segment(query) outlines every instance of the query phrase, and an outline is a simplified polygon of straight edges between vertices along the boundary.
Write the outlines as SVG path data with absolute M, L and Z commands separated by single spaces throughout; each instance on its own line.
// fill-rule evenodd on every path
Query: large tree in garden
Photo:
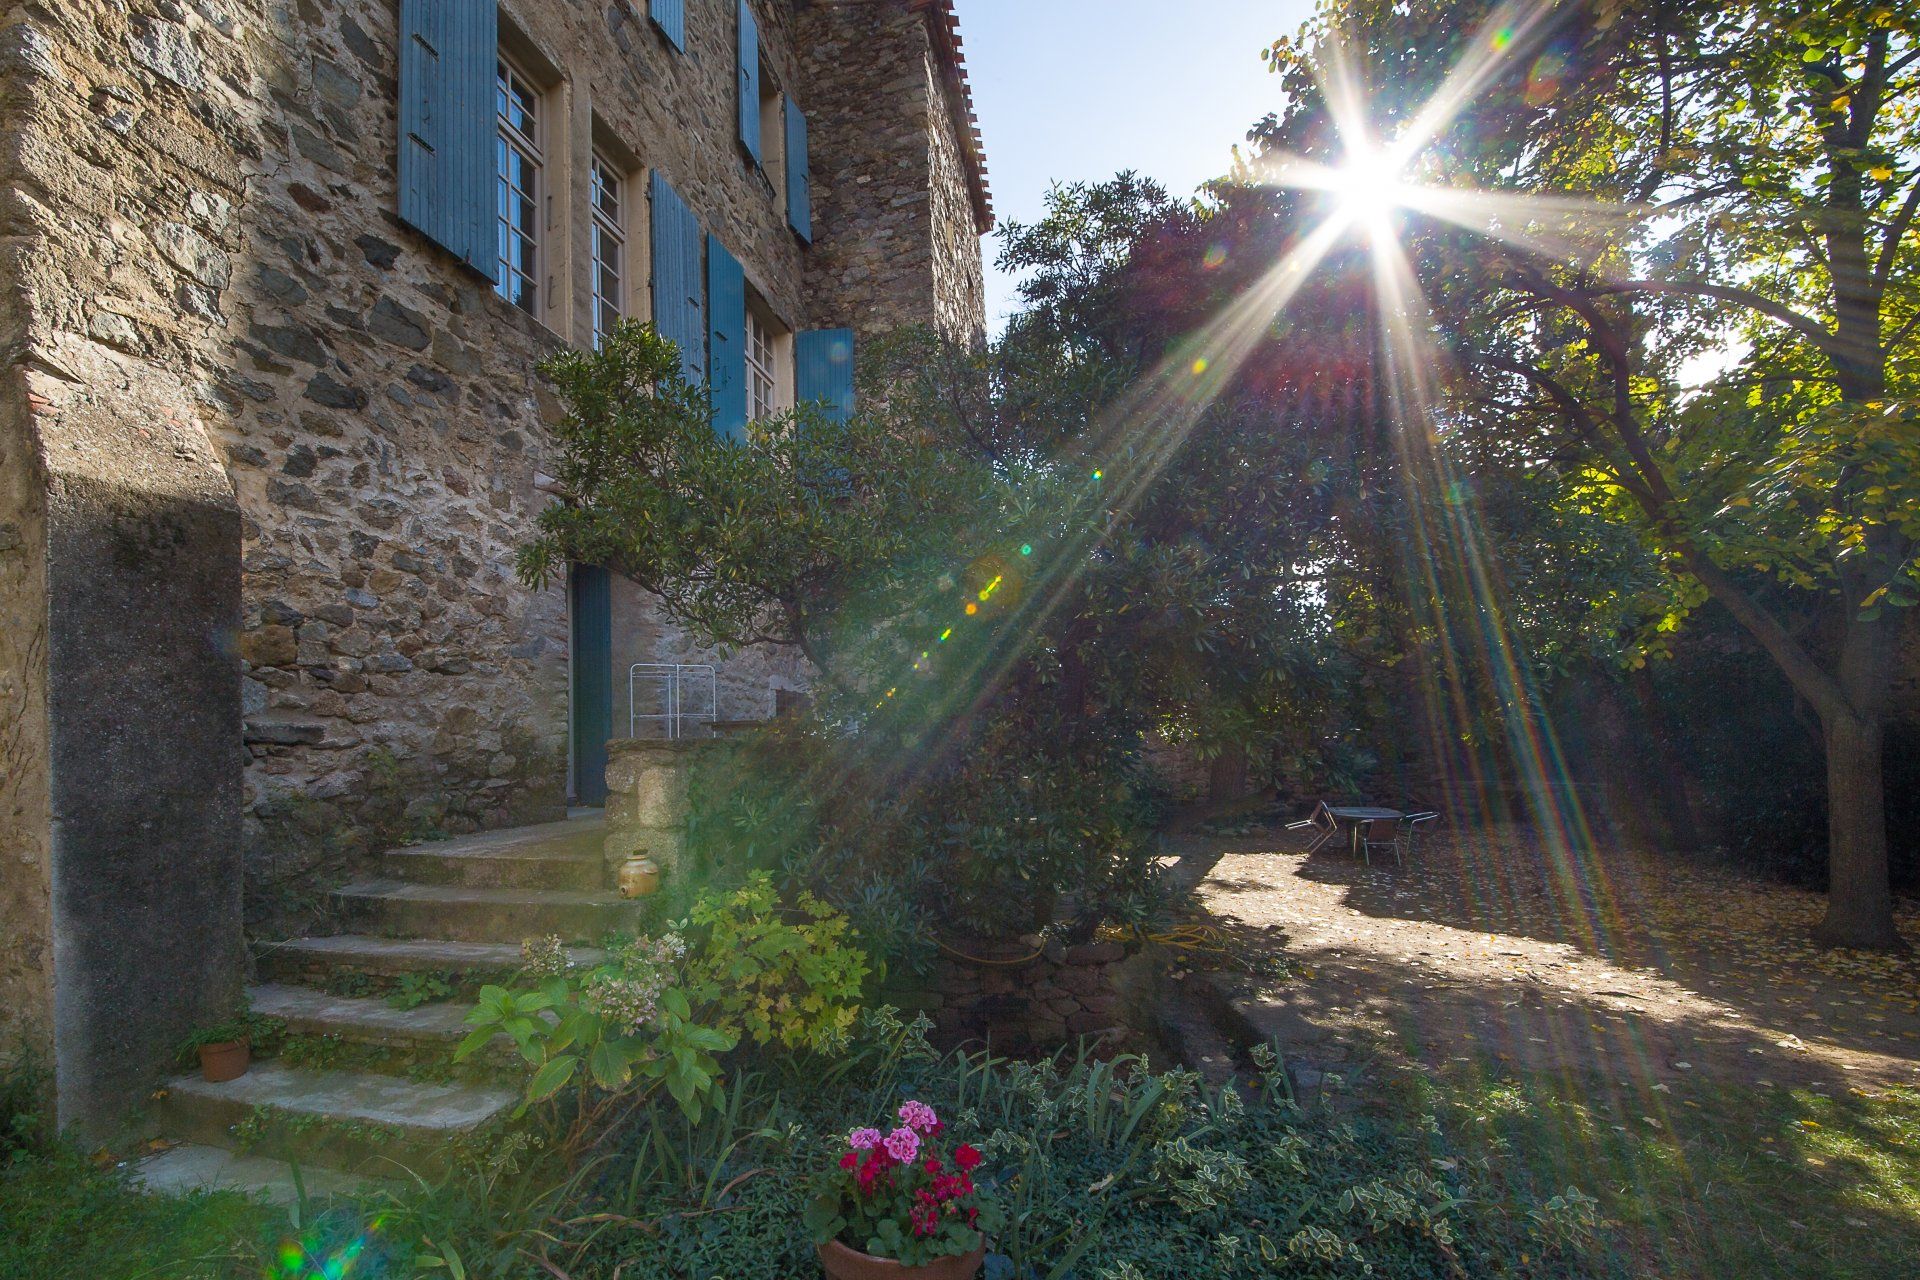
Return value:
M 1301 39 L 1274 47 L 1290 106 L 1258 131 L 1270 172 L 1284 173 L 1299 155 L 1342 165 L 1382 138 L 1397 173 L 1373 179 L 1405 212 L 1390 224 L 1373 219 L 1377 253 L 1405 256 L 1422 290 L 1401 303 L 1400 322 L 1451 356 L 1438 411 L 1442 428 L 1462 438 L 1511 440 L 1561 480 L 1567 509 L 1629 522 L 1670 565 L 1678 588 L 1659 635 L 1708 598 L 1727 610 L 1773 660 L 1821 722 L 1829 769 L 1829 908 L 1820 936 L 1835 945 L 1897 947 L 1888 881 L 1881 755 L 1898 634 L 1920 592 L 1920 416 L 1915 397 L 1920 361 L 1920 15 L 1912 7 L 1852 0 L 1816 5 L 1766 0 L 1607 0 L 1515 6 L 1412 0 L 1328 0 Z

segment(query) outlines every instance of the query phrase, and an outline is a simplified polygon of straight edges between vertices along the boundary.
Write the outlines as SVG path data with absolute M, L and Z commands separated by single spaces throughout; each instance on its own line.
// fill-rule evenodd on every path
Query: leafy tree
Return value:
M 1445 411 L 1463 432 L 1501 437 L 1561 478 L 1565 503 L 1633 527 L 1675 574 L 1676 592 L 1655 640 L 1710 598 L 1752 635 L 1818 717 L 1825 735 L 1829 795 L 1829 908 L 1819 935 L 1830 944 L 1897 948 L 1887 873 L 1882 752 L 1897 639 L 1906 608 L 1920 599 L 1920 420 L 1914 402 L 1920 299 L 1915 113 L 1920 92 L 1920 19 L 1908 8 L 1850 0 L 1815 6 L 1756 0 L 1592 0 L 1535 10 L 1417 0 L 1327 0 L 1309 31 L 1271 51 L 1291 105 L 1259 131 L 1265 153 L 1336 156 L 1341 146 L 1321 79 L 1337 45 L 1353 51 L 1379 136 L 1391 137 L 1449 85 L 1464 90 L 1415 163 L 1414 176 L 1439 190 L 1410 194 L 1403 241 L 1431 308 L 1424 328 L 1452 357 Z M 1728 366 L 1694 390 L 1685 385 L 1702 360 Z

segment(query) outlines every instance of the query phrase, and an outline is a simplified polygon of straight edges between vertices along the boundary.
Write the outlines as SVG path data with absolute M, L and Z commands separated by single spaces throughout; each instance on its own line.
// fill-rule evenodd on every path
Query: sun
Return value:
M 1389 152 L 1370 146 L 1349 147 L 1344 164 L 1328 173 L 1327 186 L 1334 200 L 1337 217 L 1372 229 L 1384 226 L 1393 212 L 1404 204 L 1407 191 L 1401 161 Z

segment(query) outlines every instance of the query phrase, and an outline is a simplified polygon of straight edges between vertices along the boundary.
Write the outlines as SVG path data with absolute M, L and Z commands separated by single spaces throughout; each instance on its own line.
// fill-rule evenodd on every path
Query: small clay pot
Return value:
M 923 1265 L 910 1267 L 894 1260 L 875 1257 L 852 1249 L 836 1240 L 816 1247 L 826 1277 L 830 1280 L 974 1280 L 983 1265 L 985 1254 L 984 1243 L 968 1254 L 944 1257 Z
M 212 1083 L 228 1082 L 245 1074 L 250 1064 L 250 1045 L 246 1039 L 200 1045 L 198 1051 L 203 1080 Z
M 622 863 L 618 870 L 618 886 L 622 897 L 631 898 L 646 896 L 659 890 L 661 877 L 660 869 L 651 859 L 641 855 L 635 855 Z

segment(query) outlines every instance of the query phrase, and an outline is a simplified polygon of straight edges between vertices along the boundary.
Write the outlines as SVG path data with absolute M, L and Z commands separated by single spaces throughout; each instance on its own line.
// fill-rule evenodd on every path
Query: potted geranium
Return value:
M 1000 1226 L 999 1208 L 975 1181 L 983 1155 L 969 1144 L 950 1145 L 933 1107 L 910 1100 L 898 1108 L 899 1125 L 888 1132 L 875 1128 L 853 1129 L 835 1170 L 825 1176 L 805 1215 L 824 1269 L 830 1280 L 974 1280 L 984 1261 L 986 1236 Z

